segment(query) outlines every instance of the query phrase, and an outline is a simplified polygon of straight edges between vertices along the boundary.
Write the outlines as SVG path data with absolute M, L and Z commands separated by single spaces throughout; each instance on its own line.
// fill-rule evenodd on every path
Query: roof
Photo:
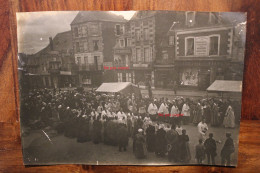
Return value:
M 48 46 L 46 47 L 35 54 L 35 55 L 39 55 L 43 53 L 50 53 L 52 54 L 56 52 L 56 53 L 63 52 L 67 53 L 69 51 L 67 50 L 72 50 L 73 46 L 72 41 L 72 32 L 70 31 L 65 31 L 67 32 L 63 32 L 56 34 L 56 35 L 53 39 L 53 51 L 51 50 L 50 45 L 51 44 L 46 45 Z
M 110 92 L 114 93 L 119 92 L 125 89 L 130 86 L 132 86 L 132 83 L 128 82 L 117 82 L 115 83 L 102 83 L 100 87 L 95 91 L 100 92 Z
M 215 80 L 207 89 L 207 91 L 212 92 L 242 92 L 242 81 L 237 81 L 221 80 Z
M 148 10 L 150 11 L 144 10 L 146 11 L 138 11 L 135 13 L 134 14 L 131 18 L 130 20 L 132 21 L 133 20 L 137 20 L 147 18 L 155 15 L 156 13 L 161 12 L 167 12 L 165 11 L 152 11 Z
M 76 16 L 72 22 L 71 25 L 81 23 L 93 21 L 102 21 L 119 22 L 126 22 L 126 21 L 123 16 L 117 15 L 113 13 L 106 11 L 80 11 Z

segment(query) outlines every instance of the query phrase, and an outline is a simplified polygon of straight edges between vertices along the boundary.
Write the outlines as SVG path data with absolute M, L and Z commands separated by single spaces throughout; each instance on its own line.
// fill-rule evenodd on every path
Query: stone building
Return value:
M 115 81 L 120 82 L 130 82 L 135 83 L 135 79 L 133 78 L 132 59 L 132 47 L 131 43 L 132 43 L 130 30 L 129 25 L 129 23 L 123 23 L 125 24 L 117 25 L 116 26 L 116 30 L 115 34 L 116 38 L 116 43 L 114 47 L 114 58 L 113 67 L 115 67 L 116 68 L 115 73 Z
M 56 88 L 74 86 L 76 85 L 75 77 L 76 75 L 75 71 L 73 70 L 75 65 L 73 55 L 72 42 L 71 31 L 66 31 L 68 32 L 58 33 L 52 40 L 52 37 L 49 38 L 49 43 L 46 48 L 43 49 L 35 54 L 27 56 L 26 71 L 26 75 L 28 79 L 29 86 L 33 88 Z
M 110 12 L 86 11 L 83 11 L 78 13 L 74 19 L 71 24 L 71 29 L 73 37 L 73 42 L 74 54 L 75 62 L 77 66 L 78 78 L 78 86 L 99 86 L 102 82 L 109 81 L 113 81 L 114 79 L 113 73 L 104 71 L 103 66 L 105 64 L 112 64 L 114 59 L 113 52 L 113 48 L 116 43 L 116 37 L 115 33 L 119 27 L 127 21 L 121 16 L 119 16 Z M 123 30 L 123 27 L 119 28 L 120 32 Z
M 169 11 L 137 11 L 129 21 L 130 27 L 131 37 L 132 43 L 131 41 L 132 54 L 133 72 L 132 77 L 136 84 L 142 85 L 146 85 L 148 81 L 153 88 L 155 85 L 155 73 L 154 68 L 155 62 L 158 56 L 160 56 L 158 53 L 160 52 L 161 46 L 162 41 L 165 37 L 174 20 L 174 13 Z
M 227 20 L 219 13 L 193 12 L 188 11 L 186 12 L 175 12 L 175 20 L 167 33 L 167 37 L 163 43 L 161 54 L 162 54 L 161 59 L 166 62 L 171 61 L 173 70 L 166 70 L 166 72 L 160 74 L 166 76 L 167 84 L 162 87 L 169 87 L 175 80 L 181 88 L 191 88 L 204 90 L 217 79 L 235 79 L 230 76 L 230 67 L 235 65 L 231 62 L 236 56 L 234 52 L 233 53 L 234 48 L 233 44 L 235 35 L 233 23 Z M 174 72 L 170 77 L 165 75 L 171 72 Z M 163 76 L 157 76 L 158 80 L 163 79 Z M 241 59 L 238 64 L 243 63 L 243 59 Z

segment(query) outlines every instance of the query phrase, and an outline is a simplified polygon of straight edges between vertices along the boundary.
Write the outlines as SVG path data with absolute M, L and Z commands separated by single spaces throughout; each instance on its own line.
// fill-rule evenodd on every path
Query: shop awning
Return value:
M 114 93 L 123 93 L 125 94 L 133 92 L 135 93 L 139 91 L 138 87 L 130 82 L 118 82 L 116 83 L 102 83 L 100 87 L 95 91 L 99 92 Z
M 207 89 L 208 92 L 233 92 L 238 93 L 242 92 L 242 81 L 238 81 L 222 80 L 215 80 Z

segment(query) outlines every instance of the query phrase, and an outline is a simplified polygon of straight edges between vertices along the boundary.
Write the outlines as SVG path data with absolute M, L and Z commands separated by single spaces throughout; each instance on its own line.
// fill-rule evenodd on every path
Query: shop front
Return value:
M 155 67 L 155 88 L 170 89 L 172 89 L 174 84 L 174 80 L 175 81 L 177 80 L 177 76 L 175 75 L 177 75 L 176 71 L 175 71 L 173 66 L 171 67 Z
M 205 90 L 207 88 L 217 79 L 224 79 L 223 74 L 225 70 L 226 66 L 225 61 L 192 61 L 188 62 L 178 61 L 176 66 L 178 67 L 177 70 L 179 75 L 178 76 L 178 83 L 180 88 L 192 88 L 201 90 Z

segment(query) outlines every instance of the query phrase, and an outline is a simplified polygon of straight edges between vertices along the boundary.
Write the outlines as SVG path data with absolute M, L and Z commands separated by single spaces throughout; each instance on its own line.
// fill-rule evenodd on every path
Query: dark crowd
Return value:
M 168 157 L 169 161 L 177 163 L 187 163 L 191 160 L 191 156 L 189 147 L 189 137 L 182 125 L 194 125 L 198 127 L 198 142 L 195 155 L 198 164 L 203 164 L 203 160 L 207 157 L 208 164 L 215 164 L 216 151 L 217 145 L 220 141 L 215 140 L 212 133 L 207 134 L 209 126 L 223 128 L 234 128 L 239 123 L 240 117 L 240 102 L 229 100 L 224 100 L 217 98 L 203 98 L 197 99 L 178 97 L 172 100 L 165 98 L 155 98 L 143 97 L 139 94 L 128 93 L 128 95 L 118 94 L 113 95 L 88 91 L 69 90 L 67 91 L 42 89 L 40 90 L 34 90 L 22 98 L 21 105 L 21 121 L 22 125 L 33 130 L 43 129 L 49 127 L 56 130 L 58 134 L 62 134 L 69 138 L 76 138 L 78 143 L 91 142 L 91 140 L 94 144 L 103 143 L 107 145 L 117 146 L 120 152 L 125 152 L 128 148 L 129 139 L 132 138 L 133 144 L 133 153 L 137 159 L 143 159 L 147 158 L 147 152 L 155 153 L 157 157 Z M 231 133 L 227 133 L 225 142 L 220 154 L 222 165 L 230 166 L 230 157 L 235 149 Z

